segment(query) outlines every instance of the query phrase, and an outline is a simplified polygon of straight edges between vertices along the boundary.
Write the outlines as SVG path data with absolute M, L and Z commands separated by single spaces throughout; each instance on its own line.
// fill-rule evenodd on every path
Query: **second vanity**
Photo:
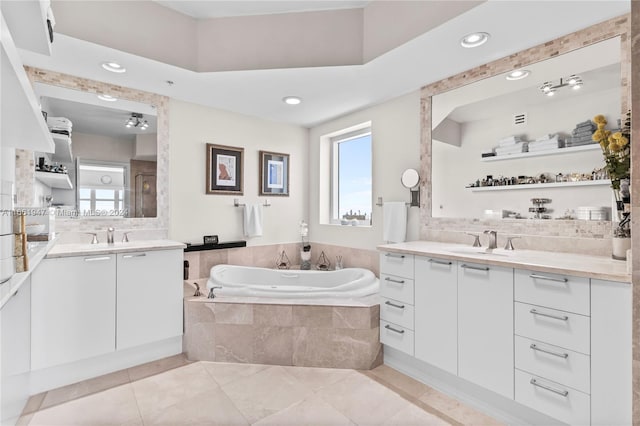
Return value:
M 381 340 L 385 347 L 385 363 L 407 374 L 484 408 L 511 423 L 524 420 L 535 424 L 564 423 L 582 425 L 631 424 L 632 376 L 632 287 L 625 263 L 595 256 L 520 250 L 494 250 L 444 243 L 416 241 L 380 246 Z

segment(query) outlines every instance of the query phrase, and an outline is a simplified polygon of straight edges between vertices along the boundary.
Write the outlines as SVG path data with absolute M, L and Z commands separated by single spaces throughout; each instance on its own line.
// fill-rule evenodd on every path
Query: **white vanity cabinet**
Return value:
M 181 249 L 117 254 L 117 333 L 116 348 L 119 350 L 182 335 L 182 298 L 183 294 L 181 265 L 183 257 Z
M 458 328 L 458 301 L 457 262 L 448 260 L 427 257 L 415 256 L 415 357 L 446 371 L 453 374 L 458 374 Z
M 116 325 L 116 254 L 85 256 L 44 259 L 32 274 L 31 358 L 33 371 L 108 353 L 115 351 Z
M 458 372 L 460 377 L 509 398 L 513 398 L 513 380 L 514 376 L 513 355 L 513 269 L 496 266 L 463 262 L 459 262 L 458 267 Z
M 0 408 L 0 424 L 15 424 L 30 396 L 29 382 L 30 362 L 30 279 L 28 278 L 0 310 L 0 328 L 1 332 L 0 351 Z
M 380 311 L 380 339 L 383 344 L 393 347 L 410 355 L 414 354 L 414 255 L 387 253 L 382 253 L 380 257 L 380 294 L 381 298 Z

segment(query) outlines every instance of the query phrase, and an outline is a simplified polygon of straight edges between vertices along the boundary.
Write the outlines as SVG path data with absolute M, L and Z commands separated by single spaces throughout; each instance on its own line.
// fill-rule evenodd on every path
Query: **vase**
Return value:
M 631 237 L 612 237 L 612 258 L 618 260 L 626 260 L 627 252 L 631 247 Z

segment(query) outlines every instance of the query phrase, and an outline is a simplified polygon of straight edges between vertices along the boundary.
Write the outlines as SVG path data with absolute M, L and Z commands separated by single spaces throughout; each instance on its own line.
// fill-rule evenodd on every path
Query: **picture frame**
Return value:
M 259 195 L 266 196 L 289 196 L 289 164 L 290 156 L 289 154 L 264 151 L 259 151 L 260 163 L 260 186 Z
M 207 142 L 206 147 L 206 194 L 233 195 L 243 195 L 244 152 L 244 148 L 212 144 Z

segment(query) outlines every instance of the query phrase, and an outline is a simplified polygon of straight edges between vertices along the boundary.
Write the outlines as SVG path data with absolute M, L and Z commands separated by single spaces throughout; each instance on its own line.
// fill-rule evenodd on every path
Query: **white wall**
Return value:
M 602 153 L 598 150 L 581 153 L 534 157 L 493 162 L 480 162 L 481 153 L 497 145 L 499 140 L 509 135 L 522 135 L 525 140 L 533 140 L 547 133 L 570 134 L 576 124 L 592 118 L 597 114 L 604 114 L 609 122 L 608 128 L 615 128 L 620 114 L 620 93 L 618 88 L 551 104 L 554 106 L 528 107 L 528 123 L 524 126 L 513 127 L 510 123 L 511 115 L 500 116 L 489 119 L 464 123 L 461 127 L 461 148 L 434 141 L 432 166 L 433 180 L 433 217 L 458 217 L 481 218 L 485 209 L 505 209 L 517 212 L 529 218 L 528 207 L 532 206 L 530 199 L 534 197 L 551 198 L 552 202 L 548 207 L 554 210 L 551 214 L 554 218 L 563 215 L 567 209 L 575 209 L 580 206 L 596 206 L 611 207 L 611 190 L 609 186 L 540 189 L 510 190 L 491 192 L 470 192 L 465 186 L 487 175 L 508 177 L 522 175 L 531 176 L 542 173 L 556 174 L 574 172 L 587 173 L 604 165 Z
M 170 183 L 169 187 L 170 205 L 170 222 L 169 237 L 174 240 L 188 242 L 202 242 L 202 235 L 218 235 L 221 242 L 245 239 L 243 235 L 242 208 L 235 208 L 232 201 L 238 197 L 241 203 L 263 202 L 267 198 L 272 206 L 263 209 L 263 236 L 249 239 L 247 245 L 261 245 L 300 241 L 298 222 L 303 219 L 308 220 L 308 130 L 302 127 L 277 123 L 230 112 L 179 101 L 172 99 L 170 103 Z M 209 195 L 205 194 L 206 154 L 206 142 L 244 148 L 244 195 Z M 290 154 L 290 197 L 259 197 L 259 150 L 273 151 Z
M 134 155 L 134 148 L 135 143 L 131 140 L 115 138 L 101 135 L 88 134 L 72 132 L 72 151 L 74 158 L 77 157 L 83 160 L 98 160 L 120 162 L 128 162 Z
M 420 106 L 419 91 L 380 104 L 339 118 L 317 126 L 310 130 L 309 178 L 310 240 L 318 242 L 357 248 L 373 249 L 382 242 L 382 208 L 375 205 L 377 198 L 382 196 L 385 201 L 410 201 L 409 191 L 400 184 L 400 176 L 406 168 L 420 169 Z M 320 166 L 321 148 L 320 140 L 322 136 L 363 123 L 371 120 L 373 156 L 373 223 L 371 227 L 358 227 L 320 224 L 320 211 L 330 207 L 320 201 L 321 171 Z M 419 209 L 414 207 L 409 210 L 407 240 L 419 239 Z

